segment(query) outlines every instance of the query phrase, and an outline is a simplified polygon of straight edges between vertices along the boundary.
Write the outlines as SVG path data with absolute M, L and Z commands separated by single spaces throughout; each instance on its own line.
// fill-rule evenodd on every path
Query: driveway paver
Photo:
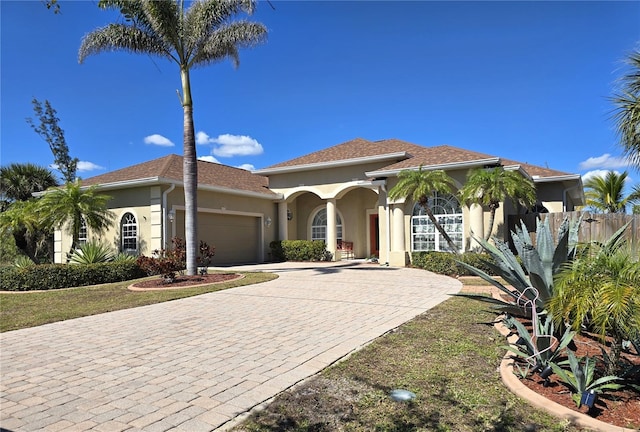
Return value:
M 4 333 L 0 334 L 0 428 L 11 431 L 73 431 L 77 430 L 120 431 L 207 431 L 228 429 L 242 414 L 441 302 L 461 289 L 461 282 L 417 269 L 384 267 L 376 265 L 345 261 L 336 263 L 289 263 L 234 267 L 238 270 L 258 270 L 279 273 L 279 278 L 269 282 L 148 306 L 113 312 Z

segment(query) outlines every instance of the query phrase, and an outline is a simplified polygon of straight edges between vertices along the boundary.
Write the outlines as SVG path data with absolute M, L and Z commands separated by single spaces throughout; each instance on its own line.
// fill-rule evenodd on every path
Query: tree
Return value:
M 620 143 L 627 157 L 636 168 L 640 169 L 640 50 L 634 50 L 625 61 L 630 67 L 627 73 L 621 77 L 622 89 L 611 98 L 614 105 L 614 116 L 615 126 L 620 139 Z
M 60 12 L 60 6 L 58 2 L 58 0 L 42 0 L 45 5 L 49 10 L 53 10 L 54 14 L 59 14 Z
M 34 98 L 32 102 L 36 116 L 38 117 L 39 123 L 37 127 L 32 118 L 27 118 L 27 122 L 34 130 L 39 135 L 48 143 L 54 157 L 54 163 L 66 182 L 75 182 L 78 159 L 69 157 L 69 149 L 64 135 L 64 131 L 60 128 L 56 110 L 51 105 L 48 100 L 44 100 L 44 105 Z
M 506 170 L 502 167 L 496 167 L 492 168 L 477 168 L 472 170 L 468 173 L 467 180 L 465 184 L 460 191 L 461 200 L 468 205 L 475 204 L 488 207 L 490 211 L 489 228 L 485 236 L 485 241 L 490 238 L 493 228 L 496 210 L 500 207 L 500 203 L 508 199 L 518 203 L 527 208 L 533 205 L 536 201 L 536 191 L 534 183 L 529 179 L 523 176 L 516 171 Z
M 0 167 L 0 193 L 3 199 L 10 202 L 17 201 L 26 201 L 33 198 L 33 193 L 43 191 L 58 184 L 53 174 L 49 169 L 30 163 L 13 163 L 7 166 Z
M 79 63 L 83 62 L 88 56 L 115 50 L 162 57 L 176 63 L 179 67 L 182 87 L 181 102 L 184 114 L 183 143 L 183 166 L 185 205 L 185 229 L 187 260 L 187 274 L 193 275 L 197 274 L 197 168 L 190 73 L 193 68 L 204 66 L 229 58 L 238 66 L 239 62 L 239 49 L 251 47 L 266 40 L 267 30 L 263 24 L 243 20 L 231 21 L 243 11 L 251 15 L 257 3 L 253 0 L 206 0 L 194 2 L 185 11 L 184 1 L 172 0 L 153 1 L 145 0 L 101 0 L 98 5 L 104 9 L 118 9 L 126 22 L 113 23 L 87 34 L 82 41 L 79 51 Z
M 80 231 L 83 219 L 88 228 L 96 232 L 101 232 L 113 224 L 114 214 L 108 209 L 107 204 L 111 197 L 103 194 L 99 194 L 95 186 L 83 189 L 78 181 L 72 183 L 68 183 L 63 187 L 56 189 L 44 194 L 38 202 L 39 212 L 46 225 L 61 229 L 66 226 L 68 232 L 72 237 L 71 251 L 75 250 L 78 244 Z
M 433 214 L 429 206 L 429 197 L 433 196 L 435 192 L 442 193 L 451 193 L 454 188 L 453 180 L 442 170 L 425 171 L 421 165 L 418 170 L 403 170 L 398 175 L 398 182 L 389 192 L 389 197 L 394 200 L 399 198 L 410 199 L 419 203 L 426 213 L 429 219 L 438 231 L 447 242 L 450 249 L 456 253 L 460 253 L 459 249 L 448 234 L 439 223 Z
M 633 195 L 625 197 L 624 192 L 625 183 L 628 175 L 626 171 L 620 174 L 609 170 L 605 176 L 598 176 L 590 177 L 584 184 L 585 190 L 586 204 L 599 211 L 607 213 L 625 213 L 626 207 Z
M 33 203 L 34 199 L 33 193 L 40 192 L 57 185 L 56 179 L 49 169 L 30 163 L 21 164 L 15 163 L 0 168 L 0 194 L 1 198 L 0 229 L 3 236 L 11 236 L 18 249 L 36 263 L 40 262 L 47 254 L 50 248 L 50 238 L 51 232 L 39 223 Z

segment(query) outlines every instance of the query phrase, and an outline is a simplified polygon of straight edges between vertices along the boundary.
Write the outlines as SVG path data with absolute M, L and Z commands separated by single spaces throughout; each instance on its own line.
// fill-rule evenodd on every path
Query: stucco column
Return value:
M 287 201 L 283 201 L 278 203 L 278 240 L 288 240 L 288 230 L 287 207 Z
M 471 234 L 472 232 L 476 238 L 484 238 L 484 211 L 481 205 L 475 204 L 470 205 L 470 222 L 469 226 Z M 479 249 L 481 248 L 480 244 L 476 241 L 470 236 L 470 249 L 473 250 Z
M 405 232 L 404 215 L 403 204 L 395 204 L 393 210 L 393 220 L 392 243 L 392 251 L 405 251 Z
M 406 250 L 405 229 L 405 224 L 404 203 L 397 203 L 393 205 L 390 216 L 392 222 L 388 225 L 391 230 L 391 249 L 390 247 L 388 262 L 390 266 L 399 267 L 405 266 L 410 262 L 409 257 L 409 251 Z
M 327 223 L 327 250 L 333 254 L 334 260 L 340 259 L 336 256 L 337 242 L 337 237 L 336 214 L 336 199 L 328 199 L 326 203 Z

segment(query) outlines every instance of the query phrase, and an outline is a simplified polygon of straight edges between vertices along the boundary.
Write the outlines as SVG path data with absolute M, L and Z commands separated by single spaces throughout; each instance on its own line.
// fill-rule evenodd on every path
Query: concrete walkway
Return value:
M 0 334 L 0 428 L 11 431 L 165 431 L 169 430 L 195 432 L 227 429 L 238 416 L 347 355 L 370 341 L 445 300 L 461 288 L 460 281 L 415 269 L 382 267 L 372 264 L 342 262 L 338 263 L 289 263 L 239 267 L 233 269 L 278 272 L 279 278 L 269 282 L 138 308 L 113 312 Z

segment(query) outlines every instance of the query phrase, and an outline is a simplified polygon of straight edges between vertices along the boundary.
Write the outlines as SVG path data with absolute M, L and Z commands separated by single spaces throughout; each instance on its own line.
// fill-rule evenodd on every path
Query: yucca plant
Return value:
M 482 239 L 474 238 L 489 255 L 491 259 L 480 258 L 487 267 L 507 282 L 508 287 L 485 272 L 461 261 L 456 261 L 463 267 L 490 283 L 512 299 L 503 300 L 485 296 L 463 293 L 456 295 L 493 303 L 499 311 L 519 316 L 530 316 L 529 302 L 533 304 L 537 313 L 543 312 L 547 303 L 552 298 L 554 286 L 554 276 L 560 269 L 562 264 L 575 257 L 580 219 L 572 222 L 565 218 L 559 228 L 556 242 L 554 242 L 548 218 L 543 221 L 538 219 L 537 223 L 535 247 L 523 221 L 512 233 L 513 242 L 522 263 L 521 265 L 507 243 L 494 237 L 494 245 Z
M 130 262 L 132 263 L 136 261 L 137 257 L 138 256 L 121 252 L 116 254 L 113 258 L 113 262 L 117 262 L 121 263 Z
M 29 257 L 22 255 L 21 255 L 17 257 L 13 263 L 13 266 L 20 269 L 26 269 L 32 267 L 36 265 Z
M 94 241 L 90 241 L 71 252 L 69 259 L 69 263 L 74 264 L 91 264 L 108 262 L 113 260 L 114 254 L 109 246 L 99 242 Z
M 568 353 L 568 361 L 570 368 L 570 372 L 555 364 L 551 364 L 555 374 L 558 375 L 565 386 L 567 386 L 572 393 L 572 397 L 578 408 L 582 407 L 584 395 L 591 392 L 596 394 L 611 390 L 617 390 L 623 386 L 612 381 L 621 379 L 616 376 L 605 376 L 595 380 L 595 359 L 588 357 L 578 359 L 570 350 Z

